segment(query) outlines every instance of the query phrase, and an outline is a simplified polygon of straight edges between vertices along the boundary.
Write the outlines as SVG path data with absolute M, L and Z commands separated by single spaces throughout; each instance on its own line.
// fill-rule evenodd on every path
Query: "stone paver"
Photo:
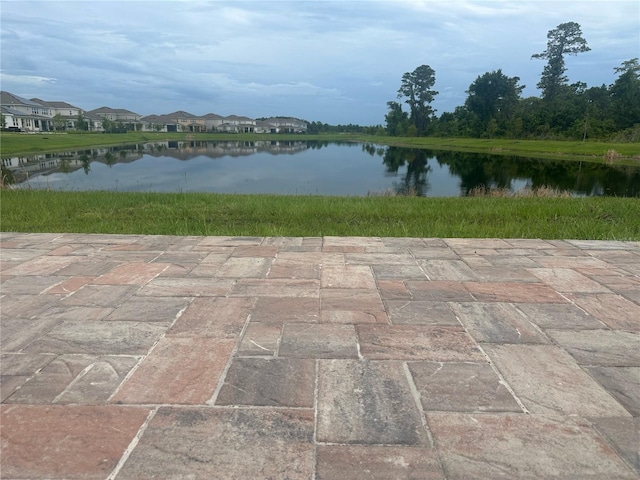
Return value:
M 415 403 L 409 383 L 401 362 L 386 362 L 347 360 L 324 360 L 319 362 L 318 383 L 318 418 L 317 437 L 319 441 L 328 443 L 428 445 L 427 431 L 422 421 L 421 415 Z
M 225 378 L 225 382 L 215 403 L 216 405 L 259 406 L 271 406 L 313 408 L 315 381 L 315 361 L 311 359 L 263 358 L 238 358 L 231 366 Z
M 515 345 L 511 344 L 499 345 L 492 344 L 483 346 L 504 377 L 531 413 L 594 416 L 624 416 L 626 411 L 613 397 L 590 378 L 566 352 L 554 346 L 546 345 Z
M 608 478 L 640 480 L 640 242 L 571 240 L 332 237 L 292 238 L 0 233 L 0 340 L 1 478 L 68 479 L 209 478 L 335 479 Z
M 133 407 L 81 406 L 70 405 L 64 406 L 1 405 L 2 439 L 2 478 L 59 479 L 106 479 L 113 470 L 149 414 L 149 409 Z
M 299 480 L 312 478 L 314 449 L 313 438 L 313 410 L 215 409 L 200 408 L 161 408 L 150 423 L 139 443 L 116 478 L 121 479 L 159 478 L 173 479 L 184 478 L 249 479 L 258 478 Z
M 611 418 L 604 418 L 600 418 L 590 419 L 596 430 L 604 436 L 627 463 L 630 467 L 640 474 L 640 443 L 638 440 L 640 437 L 640 417 L 635 417 L 632 419 L 615 417 Z
M 434 449 L 425 447 L 340 445 L 320 445 L 317 450 L 317 459 L 316 480 L 323 480 L 445 480 Z
M 425 411 L 489 412 L 499 412 L 504 411 L 523 412 L 514 398 L 488 363 L 450 362 L 410 362 L 408 365 Z
M 491 414 L 429 413 L 427 418 L 447 479 L 494 478 L 538 479 L 545 478 L 605 478 L 628 479 L 637 478 L 634 474 L 597 433 L 592 429 L 587 421 L 570 417 L 552 417 L 539 415 Z

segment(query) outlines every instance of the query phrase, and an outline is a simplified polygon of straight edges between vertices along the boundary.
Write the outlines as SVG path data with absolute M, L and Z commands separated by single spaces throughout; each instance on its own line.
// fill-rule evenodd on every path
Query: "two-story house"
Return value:
M 223 123 L 218 127 L 218 131 L 224 132 L 237 133 L 254 133 L 256 126 L 256 121 L 248 117 L 242 116 L 231 115 L 223 118 Z
M 288 117 L 273 117 L 263 120 L 272 126 L 270 133 L 307 133 L 307 123 L 303 121 L 296 118 Z
M 38 98 L 32 98 L 31 101 L 48 108 L 52 118 L 60 114 L 60 117 L 64 123 L 64 129 L 76 129 L 76 124 L 79 116 L 85 112 L 80 108 L 72 105 L 66 102 L 58 101 L 45 101 Z M 55 127 L 59 127 L 54 120 L 53 122 Z
M 9 128 L 27 132 L 36 132 L 53 130 L 52 113 L 50 107 L 45 106 L 14 94 L 4 91 L 0 91 L 0 104 L 2 108 L 3 128 Z
M 121 123 L 131 130 L 142 130 L 142 125 L 140 120 L 143 116 L 125 109 L 116 109 L 104 106 L 97 109 L 91 110 L 86 112 L 86 115 L 91 119 L 94 124 L 93 130 L 100 131 L 104 130 L 104 120 Z M 99 119 L 102 121 L 97 121 L 94 119 Z

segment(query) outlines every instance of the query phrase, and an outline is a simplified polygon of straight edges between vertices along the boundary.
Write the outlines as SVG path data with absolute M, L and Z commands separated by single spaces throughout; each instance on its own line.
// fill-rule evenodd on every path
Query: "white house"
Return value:
M 21 131 L 32 132 L 49 131 L 53 129 L 52 114 L 50 108 L 22 97 L 10 93 L 5 91 L 0 91 L 0 104 L 2 108 L 2 113 L 6 127 L 12 127 L 20 129 Z
M 32 98 L 31 101 L 48 108 L 52 117 L 59 115 L 65 120 L 65 128 L 72 129 L 76 129 L 76 124 L 78 117 L 84 113 L 82 109 L 65 102 L 57 101 L 45 101 L 38 98 Z
M 204 119 L 206 127 L 208 131 L 216 131 L 224 122 L 224 117 L 213 113 L 209 113 L 201 117 Z
M 247 117 L 241 116 L 231 115 L 223 118 L 223 123 L 218 127 L 218 131 L 234 133 L 254 133 L 256 126 L 256 121 Z
M 271 133 L 307 133 L 307 123 L 303 121 L 296 118 L 288 117 L 273 117 L 263 120 L 272 126 Z
M 142 117 L 143 116 L 125 109 L 115 109 L 104 106 L 87 112 L 84 114 L 92 120 L 92 130 L 97 131 L 104 131 L 104 120 L 121 123 L 125 125 L 130 129 L 135 130 L 141 130 L 143 125 L 139 122 Z

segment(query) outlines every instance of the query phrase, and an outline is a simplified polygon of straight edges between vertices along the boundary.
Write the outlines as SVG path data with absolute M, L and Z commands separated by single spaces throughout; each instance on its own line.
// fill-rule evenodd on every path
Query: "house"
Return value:
M 165 115 L 159 115 L 154 114 L 145 116 L 140 119 L 142 126 L 142 131 L 161 132 L 173 132 L 182 131 L 181 126 L 167 116 Z
M 213 113 L 209 113 L 201 117 L 204 119 L 207 131 L 217 131 L 220 126 L 224 123 L 224 117 Z
M 247 117 L 241 116 L 232 115 L 230 116 L 224 117 L 223 122 L 218 128 L 218 131 L 232 133 L 254 133 L 256 126 L 256 120 L 251 119 Z
M 131 122 L 136 122 L 140 120 L 143 116 L 125 109 L 115 109 L 108 107 L 105 106 L 86 112 L 112 121 Z
M 117 122 L 122 125 L 125 129 L 132 130 L 142 130 L 142 124 L 140 120 L 143 116 L 125 109 L 115 109 L 104 106 L 97 109 L 91 110 L 86 112 L 86 115 L 93 120 L 99 117 L 101 126 L 100 127 L 94 126 L 93 130 L 98 131 L 104 131 L 106 124 L 105 120 L 112 122 Z
M 181 126 L 181 131 L 196 132 L 202 132 L 207 130 L 206 123 L 202 117 L 198 117 L 188 112 L 182 111 L 177 111 L 172 113 L 163 115 L 173 122 Z
M 91 131 L 100 132 L 104 131 L 102 123 L 103 119 L 104 118 L 91 112 L 85 112 L 84 117 L 89 123 L 89 130 Z
M 272 117 L 264 119 L 264 121 L 272 126 L 270 133 L 307 133 L 307 122 L 296 118 L 288 117 Z
M 307 125 L 305 121 L 291 117 L 274 117 L 257 120 L 244 116 L 231 115 L 226 117 L 212 113 L 201 116 L 197 116 L 185 111 L 178 111 L 168 114 L 143 116 L 125 109 L 116 109 L 105 106 L 93 110 L 87 111 L 62 101 L 47 101 L 37 98 L 27 99 L 2 90 L 0 106 L 2 110 L 3 127 L 12 130 L 30 132 L 52 131 L 60 126 L 58 121 L 59 115 L 65 120 L 64 129 L 77 129 L 79 116 L 82 115 L 89 125 L 89 130 L 102 132 L 106 129 L 111 132 L 131 130 L 155 132 L 203 132 L 212 131 L 232 133 L 307 133 Z
M 56 117 L 58 114 L 64 121 L 64 129 L 76 129 L 76 124 L 79 116 L 85 112 L 80 108 L 76 107 L 68 103 L 60 101 L 45 101 L 38 98 L 32 98 L 31 101 L 48 108 L 52 117 Z M 56 122 L 54 119 L 54 124 L 57 128 Z
M 265 121 L 261 120 L 256 120 L 255 134 L 256 133 L 272 133 L 272 129 L 273 129 L 275 134 L 275 127 L 269 123 Z
M 4 91 L 0 91 L 0 105 L 2 109 L 2 115 L 4 119 L 4 128 L 8 128 L 12 127 L 21 131 L 30 132 L 50 131 L 53 130 L 53 123 L 52 119 L 53 115 L 50 108 L 14 94 Z

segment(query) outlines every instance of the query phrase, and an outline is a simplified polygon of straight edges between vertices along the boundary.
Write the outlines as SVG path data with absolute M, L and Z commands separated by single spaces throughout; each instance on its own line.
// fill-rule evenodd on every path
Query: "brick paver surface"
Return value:
M 285 238 L 1 233 L 0 238 L 1 439 L 0 478 L 59 479 L 358 479 L 583 478 L 640 479 L 640 242 L 349 237 Z

